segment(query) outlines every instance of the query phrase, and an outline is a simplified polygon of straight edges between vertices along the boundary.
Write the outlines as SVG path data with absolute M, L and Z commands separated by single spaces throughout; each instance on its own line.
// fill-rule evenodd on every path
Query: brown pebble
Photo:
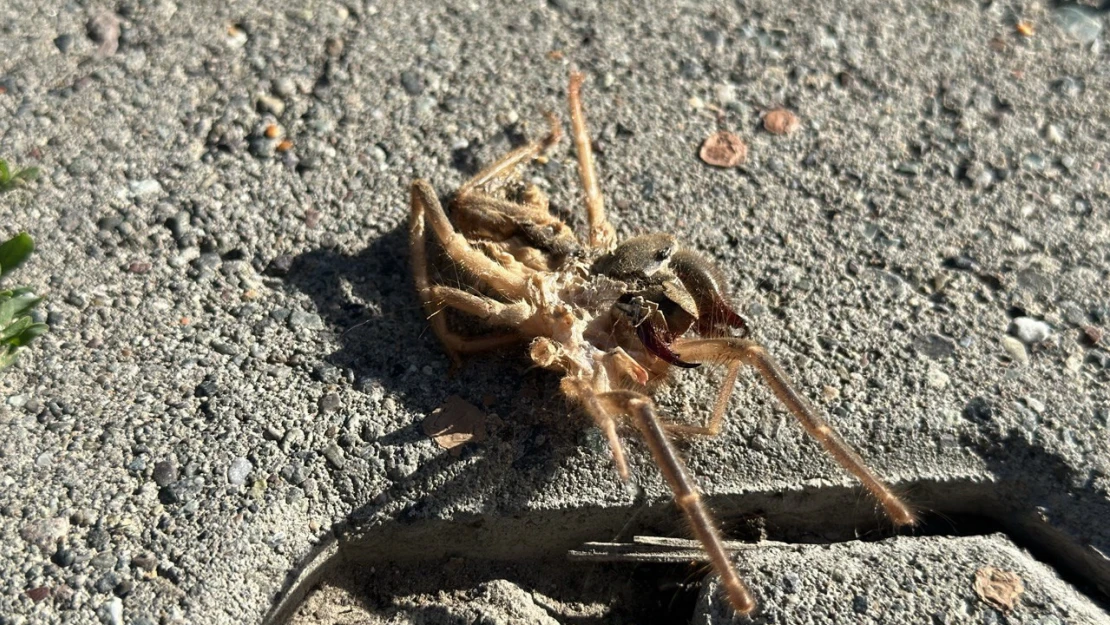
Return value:
M 288 139 L 284 139 L 277 145 L 275 149 L 280 152 L 287 151 L 293 147 L 293 142 Z
M 277 138 L 281 133 L 280 127 L 275 124 L 269 124 L 265 129 L 264 133 L 266 137 L 272 139 Z
M 1035 34 L 1035 29 L 1032 23 L 1024 21 L 1017 24 L 1015 28 L 1020 35 L 1027 37 L 1029 37 Z
M 703 143 L 699 152 L 699 157 L 706 163 L 713 166 L 724 168 L 731 168 L 743 164 L 747 157 L 747 146 L 737 135 L 726 131 L 720 131 L 708 137 Z
M 796 115 L 785 109 L 776 109 L 767 113 L 764 118 L 764 128 L 769 132 L 776 135 L 786 135 L 791 133 L 799 127 L 800 121 Z

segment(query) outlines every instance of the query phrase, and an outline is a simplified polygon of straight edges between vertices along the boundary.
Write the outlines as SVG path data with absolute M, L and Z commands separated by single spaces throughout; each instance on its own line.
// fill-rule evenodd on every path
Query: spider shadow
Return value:
M 390 502 L 412 498 L 412 503 L 394 516 L 400 522 L 439 517 L 461 500 L 473 501 L 476 494 L 485 494 L 484 511 L 517 510 L 552 479 L 566 454 L 582 442 L 583 430 L 574 419 L 567 419 L 568 408 L 558 389 L 558 378 L 529 366 L 522 347 L 470 358 L 459 373 L 449 375 L 449 362 L 428 325 L 412 285 L 406 228 L 402 225 L 376 238 L 356 256 L 329 249 L 316 249 L 295 257 L 285 277 L 286 284 L 312 298 L 319 315 L 338 338 L 339 348 L 323 359 L 353 377 L 355 388 L 372 396 L 390 398 L 401 406 L 361 416 L 370 425 L 355 434 L 387 458 L 418 457 L 418 465 L 389 469 L 392 485 L 350 515 L 353 522 L 374 517 Z M 490 438 L 484 443 L 467 445 L 458 457 L 442 452 L 427 459 L 428 437 L 421 428 L 422 415 L 427 415 L 454 394 L 497 415 L 490 420 Z M 467 465 L 465 470 L 453 470 L 459 463 Z
M 346 435 L 357 441 L 347 455 L 352 465 L 372 456 L 385 461 L 363 465 L 380 474 L 363 481 L 386 485 L 377 492 L 359 484 L 352 467 L 333 475 L 343 500 L 356 502 L 342 521 L 323 533 L 319 542 L 338 545 L 338 556 L 320 564 L 311 553 L 298 569 L 290 572 L 278 597 L 294 596 L 306 589 L 303 574 L 310 568 L 334 580 L 344 561 L 381 560 L 373 545 L 389 545 L 398 561 L 424 561 L 457 552 L 458 526 L 497 528 L 480 534 L 488 539 L 489 556 L 481 545 L 469 551 L 496 561 L 524 544 L 523 560 L 538 562 L 581 542 L 589 537 L 614 538 L 634 518 L 651 527 L 658 518 L 672 519 L 666 507 L 641 508 L 642 515 L 627 509 L 536 510 L 536 494 L 547 491 L 569 455 L 585 445 L 605 464 L 610 461 L 603 437 L 573 417 L 559 389 L 559 377 L 531 366 L 523 346 L 468 359 L 461 371 L 450 376 L 448 360 L 428 325 L 411 281 L 407 229 L 401 225 L 372 240 L 366 248 L 354 255 L 327 248 L 308 251 L 294 258 L 285 277 L 287 287 L 310 296 L 319 315 L 337 338 L 338 349 L 322 357 L 325 362 L 347 373 L 355 388 L 382 408 L 357 420 L 370 424 Z M 432 447 L 421 420 L 453 394 L 487 408 L 489 436 L 485 442 L 467 444 L 457 456 Z M 564 578 L 574 581 L 560 591 L 570 602 L 594 592 L 582 585 L 580 570 Z M 342 583 L 350 589 L 358 586 L 353 579 Z M 449 586 L 453 583 L 446 577 L 439 584 Z

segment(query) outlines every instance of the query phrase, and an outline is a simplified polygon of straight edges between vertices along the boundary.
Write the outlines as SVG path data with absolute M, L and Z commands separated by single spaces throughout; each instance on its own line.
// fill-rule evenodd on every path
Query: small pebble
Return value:
M 99 45 L 97 52 L 99 56 L 105 57 L 114 55 L 118 49 L 120 33 L 120 19 L 114 14 L 106 11 L 102 11 L 88 21 L 86 25 L 86 33 L 91 40 Z
M 156 567 L 158 562 L 156 557 L 152 554 L 148 552 L 144 552 L 144 553 L 134 556 L 131 561 L 132 566 L 145 571 L 152 571 Z
M 1072 4 L 1068 4 L 1054 8 L 1054 16 L 1061 29 L 1075 40 L 1085 44 L 1090 44 L 1097 40 L 1102 30 L 1102 24 L 1098 15 L 1092 9 Z
M 327 55 L 334 58 L 340 56 L 343 51 L 345 43 L 343 39 L 332 37 L 326 40 L 325 45 L 325 51 Z
M 152 179 L 146 179 L 142 180 L 134 181 L 129 182 L 129 192 L 132 197 L 141 197 L 153 195 L 162 192 L 163 188 L 161 184 L 156 180 Z
M 401 72 L 400 79 L 402 86 L 408 94 L 413 96 L 420 95 L 424 90 L 424 82 L 416 73 L 409 71 Z
M 345 452 L 337 445 L 333 443 L 324 449 L 323 454 L 329 463 L 336 469 L 340 470 L 344 468 L 345 464 Z
M 1001 339 L 1002 346 L 1012 360 L 1020 364 L 1027 364 L 1029 360 L 1027 351 L 1024 344 L 1020 341 L 1010 336 L 1003 336 Z
M 251 463 L 247 458 L 241 457 L 236 457 L 231 463 L 227 471 L 227 479 L 230 484 L 238 486 L 243 485 L 246 481 L 253 467 Z
M 1028 317 L 1019 317 L 1013 320 L 1010 330 L 1013 335 L 1026 344 L 1035 344 L 1044 341 L 1051 335 L 1052 329 L 1048 324 L 1040 320 Z
M 927 384 L 932 388 L 941 389 L 945 388 L 950 382 L 950 377 L 942 371 L 938 369 L 930 369 L 927 374 L 926 377 Z
M 59 548 L 57 552 L 52 556 L 51 560 L 57 565 L 64 568 L 70 566 L 74 563 L 76 558 L 75 554 L 72 550 L 64 548 Z
M 321 413 L 333 411 L 339 407 L 341 403 L 339 395 L 336 393 L 327 393 L 318 400 L 318 408 Z
M 985 422 L 991 420 L 993 416 L 993 408 L 989 400 L 986 397 L 978 396 L 969 401 L 964 410 L 964 416 L 970 420 L 980 422 Z
M 109 601 L 102 605 L 99 611 L 99 616 L 102 622 L 106 625 L 123 625 L 123 606 L 122 601 L 119 597 L 114 597 Z
M 66 34 L 62 34 L 55 38 L 53 42 L 59 51 L 66 54 L 72 47 L 74 39 L 72 35 Z
M 170 485 L 178 480 L 178 468 L 175 462 L 171 460 L 164 460 L 155 463 L 152 475 L 153 479 L 157 485 L 162 487 Z
M 298 310 L 293 310 L 289 316 L 288 325 L 294 329 L 322 330 L 324 327 L 323 319 L 318 315 L 314 313 L 309 313 Z
M 34 588 L 25 591 L 26 595 L 36 604 L 40 602 L 50 594 L 50 588 L 46 586 L 42 586 Z
M 259 112 L 270 113 L 276 117 L 280 117 L 286 108 L 284 101 L 280 98 L 266 94 L 262 94 L 257 97 L 256 102 L 256 107 Z
M 769 132 L 776 135 L 786 135 L 791 133 L 799 127 L 800 121 L 796 115 L 785 109 L 776 109 L 767 113 L 764 118 L 764 128 Z

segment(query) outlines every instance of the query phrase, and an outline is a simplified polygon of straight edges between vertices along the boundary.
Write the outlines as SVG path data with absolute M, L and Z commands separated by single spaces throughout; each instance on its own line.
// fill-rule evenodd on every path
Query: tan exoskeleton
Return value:
M 428 182 L 416 180 L 411 187 L 410 243 L 415 283 L 434 331 L 456 364 L 461 356 L 530 340 L 530 357 L 537 365 L 563 373 L 561 389 L 589 415 L 607 438 L 619 476 L 626 481 L 630 473 L 616 426 L 630 419 L 638 428 L 698 540 L 703 545 L 735 611 L 747 615 L 757 605 L 728 558 L 717 529 L 669 435 L 717 435 L 741 365 L 751 365 L 813 438 L 873 495 L 896 525 L 914 525 L 916 517 L 794 388 L 779 365 L 759 344 L 748 338 L 747 326 L 729 303 L 724 279 L 716 267 L 666 233 L 642 235 L 616 245 L 615 232 L 606 217 L 580 98 L 582 74 L 571 73 L 568 98 L 589 226 L 588 241 L 580 243 L 569 227 L 549 212 L 546 197 L 534 186 L 513 183 L 518 167 L 542 155 L 562 137 L 558 121 L 551 115 L 549 136 L 515 150 L 462 185 L 451 203 L 453 225 Z M 671 366 L 692 367 L 702 363 L 725 365 L 727 372 L 710 420 L 704 427 L 672 423 L 660 417 L 647 392 L 665 380 Z M 468 290 L 431 283 L 425 230 L 429 225 L 448 259 L 474 281 Z M 449 328 L 443 309 L 451 308 L 506 330 L 490 336 L 464 336 Z M 698 338 L 683 336 L 692 329 Z

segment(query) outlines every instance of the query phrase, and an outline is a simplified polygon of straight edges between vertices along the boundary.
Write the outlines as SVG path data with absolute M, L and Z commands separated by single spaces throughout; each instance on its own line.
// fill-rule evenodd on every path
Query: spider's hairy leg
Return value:
M 481 187 L 491 182 L 502 180 L 511 174 L 514 168 L 542 155 L 562 139 L 562 128 L 556 116 L 548 111 L 545 115 L 549 124 L 549 134 L 541 140 L 532 142 L 512 151 L 494 163 L 482 170 L 462 186 L 457 193 L 459 197 L 471 194 Z
M 422 294 L 428 302 L 452 308 L 486 321 L 511 328 L 518 328 L 536 313 L 535 307 L 523 300 L 508 304 L 486 297 L 479 296 L 456 288 L 439 285 L 433 285 L 423 290 Z
M 460 354 L 476 353 L 504 347 L 521 340 L 516 333 L 482 337 L 463 337 L 449 329 L 445 317 L 441 313 L 440 304 L 434 294 L 428 271 L 425 213 L 430 213 L 434 229 L 438 220 L 441 227 L 445 224 L 448 237 L 457 237 L 455 247 L 479 256 L 488 264 L 498 266 L 463 240 L 459 243 L 460 236 L 452 231 L 431 187 L 423 181 L 413 183 L 411 212 L 409 225 L 411 262 L 414 282 L 433 331 L 445 348 L 455 367 L 461 366 Z M 501 274 L 514 275 L 501 267 Z M 446 242 L 443 247 L 451 253 Z
M 603 198 L 598 183 L 595 163 L 580 94 L 584 76 L 578 72 L 571 72 L 569 80 L 568 96 L 573 135 L 578 161 L 579 176 L 584 188 L 589 225 L 589 243 L 591 247 L 609 252 L 616 242 L 615 230 L 606 217 Z
M 610 448 L 615 466 L 622 481 L 627 482 L 631 476 L 623 446 L 618 435 L 616 427 L 617 423 L 615 414 L 600 401 L 598 394 L 594 391 L 590 382 L 575 376 L 566 376 L 561 383 L 561 389 L 572 402 L 581 404 L 592 419 L 605 436 Z M 548 343 L 541 339 L 534 344 L 533 359 L 544 366 L 541 361 L 545 359 L 554 363 L 554 358 L 537 358 L 535 347 L 539 345 L 544 345 Z M 543 352 L 555 355 L 557 351 L 548 346 Z
M 755 600 L 737 573 L 722 543 L 718 529 L 706 508 L 676 449 L 668 438 L 658 417 L 653 403 L 647 396 L 631 391 L 612 391 L 597 396 L 597 400 L 613 415 L 629 415 L 634 420 L 662 473 L 672 490 L 677 504 L 686 516 L 693 532 L 705 550 L 733 608 L 742 615 L 750 614 L 755 607 Z
M 755 368 L 777 397 L 800 422 L 806 431 L 821 444 L 830 455 L 846 470 L 855 476 L 883 507 L 887 514 L 896 525 L 915 525 L 918 520 L 913 511 L 880 480 L 846 441 L 811 407 L 809 403 L 794 387 L 780 366 L 761 345 L 751 340 L 739 338 L 720 338 L 716 339 L 680 339 L 671 346 L 682 358 L 693 362 L 744 363 Z
M 726 374 L 718 394 L 710 420 L 703 426 L 674 423 L 667 424 L 666 428 L 669 433 L 685 436 L 701 436 L 714 437 L 719 434 L 742 363 L 738 362 L 728 363 Z
M 477 192 L 466 195 L 457 195 L 452 204 L 452 212 L 460 231 L 470 238 L 481 238 L 504 243 L 521 234 L 522 240 L 539 251 L 559 256 L 564 256 L 578 249 L 579 245 L 572 230 L 563 222 L 548 211 L 545 204 L 544 208 L 533 204 L 518 203 Z
M 464 236 L 455 230 L 443 210 L 432 187 L 424 180 L 416 180 L 411 187 L 410 248 L 413 271 L 418 291 L 423 292 L 430 284 L 428 276 L 425 229 L 425 220 L 430 223 L 431 228 L 448 256 L 465 270 L 481 280 L 503 297 L 515 300 L 524 299 L 530 274 L 510 271 L 471 245 Z

